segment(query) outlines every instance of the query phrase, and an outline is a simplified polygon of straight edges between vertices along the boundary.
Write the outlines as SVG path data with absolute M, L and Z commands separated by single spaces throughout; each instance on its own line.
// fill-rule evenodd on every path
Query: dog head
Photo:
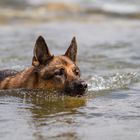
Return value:
M 87 85 L 85 81 L 83 81 L 80 77 L 80 71 L 77 65 L 76 66 L 77 49 L 77 45 L 75 37 L 73 38 L 69 47 L 64 55 L 59 56 L 55 56 L 51 54 L 45 41 L 43 37 L 39 36 L 36 42 L 34 49 L 34 54 L 32 62 L 33 67 L 34 65 L 35 72 L 38 78 L 36 85 L 37 88 L 46 89 L 48 90 L 53 89 L 67 91 L 65 92 L 70 94 L 68 95 L 83 95 L 86 89 L 87 89 Z

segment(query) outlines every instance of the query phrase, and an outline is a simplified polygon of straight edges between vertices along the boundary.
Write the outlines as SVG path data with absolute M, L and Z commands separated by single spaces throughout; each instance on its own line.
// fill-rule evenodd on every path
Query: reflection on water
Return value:
M 19 136 L 23 138 L 32 139 L 42 139 L 52 137 L 54 133 L 47 133 L 56 125 L 61 123 L 69 125 L 69 124 L 73 123 L 73 121 L 72 117 L 64 118 L 63 120 L 63 117 L 69 116 L 75 114 L 79 114 L 76 109 L 77 108 L 84 106 L 86 102 L 86 98 L 84 97 L 73 97 L 63 96 L 57 95 L 53 93 L 46 93 L 42 91 L 20 90 L 9 90 L 5 91 L 1 91 L 0 94 L 0 123 L 1 121 L 0 128 L 4 127 L 0 133 L 0 137 L 4 139 L 9 139 L 11 136 L 11 133 L 16 140 Z M 44 128 L 48 130 L 43 131 L 44 127 L 44 126 L 48 126 Z M 12 134 L 17 129 L 16 134 Z

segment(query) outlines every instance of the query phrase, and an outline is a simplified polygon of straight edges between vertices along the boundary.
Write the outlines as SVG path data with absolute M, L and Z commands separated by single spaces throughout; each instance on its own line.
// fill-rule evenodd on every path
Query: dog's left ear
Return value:
M 70 59 L 76 63 L 77 53 L 77 46 L 76 39 L 74 36 L 73 38 L 70 45 L 65 54 L 65 56 L 69 57 Z
M 44 38 L 41 36 L 39 36 L 36 41 L 34 49 L 34 55 L 32 61 L 32 65 L 35 66 L 42 65 L 46 65 L 49 61 L 50 60 L 53 58 L 53 54 L 52 56 L 51 54 L 46 43 Z

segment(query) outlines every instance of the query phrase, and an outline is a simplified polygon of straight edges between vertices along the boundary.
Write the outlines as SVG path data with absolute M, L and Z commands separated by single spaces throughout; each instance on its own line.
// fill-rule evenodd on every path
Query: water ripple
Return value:
M 113 75 L 109 76 L 100 76 L 96 75 L 93 77 L 88 81 L 89 91 L 95 91 L 108 90 L 117 89 L 124 88 L 128 88 L 129 86 L 130 85 L 138 80 L 138 78 L 137 73 L 133 72 L 131 73 L 117 73 Z

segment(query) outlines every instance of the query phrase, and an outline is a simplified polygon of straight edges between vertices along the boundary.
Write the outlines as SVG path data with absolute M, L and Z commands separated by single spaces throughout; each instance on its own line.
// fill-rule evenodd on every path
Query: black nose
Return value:
M 67 82 L 65 90 L 67 94 L 68 92 L 69 94 L 70 95 L 74 96 L 77 95 L 84 95 L 85 92 L 88 86 L 86 82 L 82 80 L 78 79 L 80 80 L 75 80 Z
M 84 81 L 76 81 L 75 83 L 75 87 L 76 89 L 85 90 L 87 89 L 87 83 Z

